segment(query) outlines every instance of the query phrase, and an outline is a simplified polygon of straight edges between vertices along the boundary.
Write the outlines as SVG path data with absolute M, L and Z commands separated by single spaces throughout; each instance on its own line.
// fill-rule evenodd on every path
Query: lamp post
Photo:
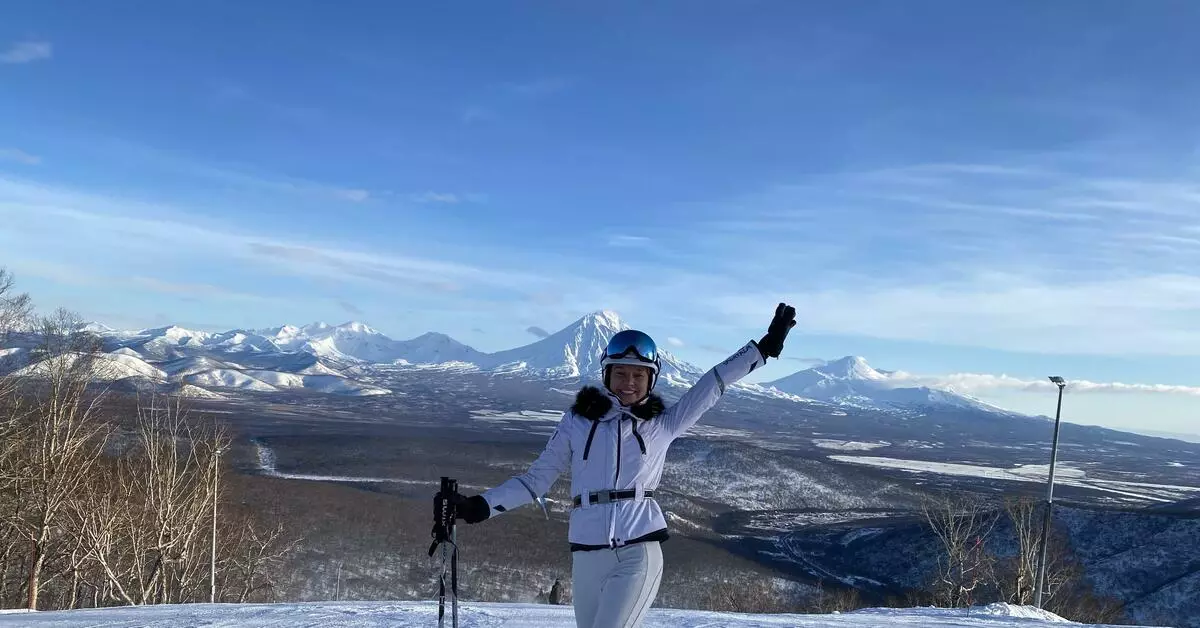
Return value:
M 219 461 L 220 457 L 224 451 L 224 448 L 217 448 L 214 453 L 213 462 L 213 499 L 210 564 L 210 603 L 215 603 L 216 597 L 216 560 L 217 538 L 217 515 L 218 493 Z
M 1035 595 L 1035 606 L 1041 609 L 1044 588 L 1048 540 L 1053 504 L 1053 493 L 1055 469 L 1059 439 L 1061 410 L 1063 391 L 1066 384 L 1065 380 L 1059 376 L 1049 376 L 1050 381 L 1058 386 L 1058 399 L 1055 420 L 1055 425 L 1047 488 L 1046 507 L 1042 531 L 1041 544 Z

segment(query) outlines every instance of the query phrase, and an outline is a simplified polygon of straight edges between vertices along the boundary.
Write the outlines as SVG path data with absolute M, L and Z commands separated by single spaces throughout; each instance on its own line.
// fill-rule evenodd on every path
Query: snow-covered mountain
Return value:
M 409 340 L 397 341 L 363 323 L 353 321 L 336 326 L 320 322 L 300 327 L 290 325 L 258 331 L 269 337 L 278 351 L 300 351 L 342 362 L 393 363 L 401 360 L 408 363 L 431 364 L 450 362 L 478 363 L 484 354 L 441 333 L 430 332 Z
M 92 322 L 85 329 L 104 337 L 115 379 L 133 376 L 205 387 L 263 391 L 298 388 L 335 392 L 378 393 L 380 389 L 360 383 L 358 387 L 334 384 L 322 377 L 346 378 L 351 372 L 369 378 L 375 365 L 430 368 L 452 367 L 446 372 L 482 371 L 538 379 L 599 379 L 601 354 L 613 335 L 631 327 L 610 309 L 590 313 L 542 339 L 522 346 L 491 353 L 481 352 L 442 333 L 432 331 L 408 340 L 396 340 L 357 320 L 334 326 L 323 322 L 258 329 L 237 329 L 220 332 L 198 331 L 173 325 L 136 331 L 120 331 Z M 1015 414 L 952 390 L 915 386 L 889 371 L 873 369 L 862 357 L 849 356 L 818 367 L 807 369 L 763 385 L 740 383 L 733 388 L 737 394 L 788 399 L 805 398 L 851 407 L 896 412 L 949 409 L 1007 415 Z M 660 383 L 665 387 L 684 387 L 694 382 L 705 372 L 660 348 L 663 367 Z M 11 349 L 4 357 L 9 364 L 21 356 Z
M 110 382 L 123 389 L 178 391 L 193 397 L 213 397 L 210 389 L 233 389 L 245 391 L 272 392 L 303 389 L 314 392 L 356 396 L 386 394 L 391 391 L 345 376 L 336 362 L 332 363 L 314 352 L 282 350 L 272 338 L 256 331 L 240 330 L 212 333 L 171 326 L 134 331 L 118 331 L 93 322 L 80 330 L 98 334 L 103 339 L 105 352 L 97 356 L 94 375 L 98 381 Z M 29 350 L 38 344 L 36 334 L 24 334 L 10 340 L 17 346 L 0 349 L 0 374 L 9 373 L 19 376 L 40 377 L 50 366 L 45 362 L 30 362 L 33 353 Z
M 436 332 L 429 332 L 410 340 L 397 342 L 398 354 L 400 359 L 410 363 L 427 364 L 434 364 L 452 362 L 460 362 L 478 364 L 486 361 L 486 354 L 481 352 L 454 339 L 447 335 Z
M 893 377 L 894 371 L 875 369 L 862 357 L 847 356 L 823 365 L 803 370 L 770 382 L 763 385 L 788 394 L 848 406 L 884 410 L 907 410 L 927 408 L 949 408 L 971 410 L 997 414 L 1012 415 L 1016 414 L 954 390 L 907 385 L 905 381 Z
M 565 328 L 542 339 L 524 346 L 489 354 L 483 357 L 481 367 L 504 372 L 523 372 L 534 376 L 554 378 L 583 378 L 598 379 L 601 373 L 600 362 L 609 341 L 617 332 L 631 328 L 614 311 L 604 310 L 583 316 Z M 672 383 L 689 383 L 701 375 L 702 371 L 666 352 L 660 347 L 662 366 L 662 381 Z

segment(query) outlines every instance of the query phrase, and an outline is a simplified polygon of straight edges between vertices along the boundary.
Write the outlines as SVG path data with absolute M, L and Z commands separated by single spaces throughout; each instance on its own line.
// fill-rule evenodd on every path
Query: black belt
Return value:
M 635 490 L 625 490 L 611 491 L 600 491 L 592 492 L 589 496 L 589 504 L 608 503 L 615 501 L 632 499 L 636 498 L 637 494 Z M 580 496 L 573 497 L 573 507 L 581 507 L 582 501 Z M 643 493 L 643 497 L 653 497 L 654 490 L 648 490 Z

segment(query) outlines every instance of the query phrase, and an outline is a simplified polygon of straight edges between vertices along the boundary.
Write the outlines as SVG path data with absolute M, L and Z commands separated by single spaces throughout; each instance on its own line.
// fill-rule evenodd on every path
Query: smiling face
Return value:
M 613 365 L 609 383 L 609 388 L 620 400 L 623 405 L 630 405 L 644 398 L 649 390 L 652 370 L 648 367 L 622 364 Z

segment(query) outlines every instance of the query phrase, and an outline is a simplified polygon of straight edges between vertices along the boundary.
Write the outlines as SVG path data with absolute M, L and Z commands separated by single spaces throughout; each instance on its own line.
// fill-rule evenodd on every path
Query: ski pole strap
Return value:
M 429 550 L 429 556 L 432 557 L 438 545 L 447 541 L 450 537 L 449 531 L 457 516 L 456 509 L 450 499 L 451 496 L 457 493 L 457 481 L 444 475 L 441 479 L 441 487 L 439 493 L 435 496 L 434 511 L 434 522 L 431 534 L 433 541 Z

